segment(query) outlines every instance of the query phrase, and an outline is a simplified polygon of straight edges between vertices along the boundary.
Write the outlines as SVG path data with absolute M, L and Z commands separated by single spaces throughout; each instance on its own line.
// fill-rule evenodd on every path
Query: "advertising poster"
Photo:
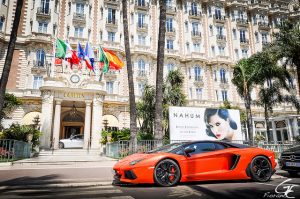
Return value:
M 242 136 L 239 110 L 229 109 L 198 108 L 194 107 L 170 107 L 169 110 L 170 141 L 191 140 L 224 140 L 222 141 L 243 140 Z

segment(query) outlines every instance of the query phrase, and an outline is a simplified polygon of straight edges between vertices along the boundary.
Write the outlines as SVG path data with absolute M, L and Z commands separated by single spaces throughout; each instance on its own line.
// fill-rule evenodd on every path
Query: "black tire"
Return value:
M 159 161 L 154 170 L 154 177 L 155 183 L 161 186 L 168 187 L 176 185 L 180 180 L 181 176 L 181 173 L 180 168 L 176 162 L 170 159 L 166 159 Z
M 59 143 L 59 149 L 63 149 L 64 147 L 64 143 L 60 142 Z
M 269 181 L 272 175 L 272 166 L 268 158 L 264 156 L 257 156 L 253 158 L 250 164 L 250 170 L 251 178 L 253 181 L 260 182 L 265 182 Z
M 298 176 L 298 172 L 296 171 L 288 171 L 289 175 L 292 177 L 297 177 Z

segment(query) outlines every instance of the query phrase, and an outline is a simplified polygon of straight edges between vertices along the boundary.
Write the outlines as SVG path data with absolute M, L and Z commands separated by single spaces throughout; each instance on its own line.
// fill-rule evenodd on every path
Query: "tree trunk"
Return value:
M 245 104 L 247 120 L 248 137 L 249 139 L 249 145 L 253 145 L 253 128 L 252 124 L 253 124 L 252 118 L 251 107 L 251 102 L 250 95 L 248 92 L 245 97 Z
M 137 145 L 137 120 L 136 105 L 135 100 L 134 85 L 133 78 L 133 74 L 131 58 L 130 49 L 129 37 L 128 24 L 128 20 L 127 5 L 128 1 L 126 0 L 122 0 L 123 19 L 124 35 L 124 41 L 126 58 L 127 72 L 128 76 L 129 94 L 130 115 L 130 132 L 131 132 L 130 136 L 130 140 L 133 145 L 134 149 L 136 149 Z
M 164 57 L 165 44 L 166 18 L 166 5 L 165 0 L 159 0 L 160 11 L 159 24 L 159 36 L 158 40 L 157 59 L 157 65 L 156 82 L 155 113 L 154 129 L 155 135 L 155 139 L 162 140 L 163 138 L 163 130 L 162 126 L 163 116 L 163 104 L 162 106 L 163 100 L 163 79 Z
M 294 61 L 295 66 L 296 64 L 297 75 L 298 89 L 298 95 L 300 95 L 300 61 L 296 63 Z
M 11 33 L 10 40 L 8 46 L 7 52 L 1 78 L 0 83 L 0 113 L 2 113 L 3 109 L 5 95 L 6 89 L 7 84 L 10 71 L 11 67 L 12 60 L 16 42 L 18 29 L 21 16 L 22 8 L 23 4 L 23 0 L 17 0 L 17 4 L 15 14 L 13 25 Z M 1 121 L 2 117 L 1 119 L 0 117 L 0 123 Z
M 267 131 L 266 136 L 269 135 L 270 128 L 269 123 L 269 118 L 267 106 L 264 107 L 265 116 L 266 128 L 266 133 Z

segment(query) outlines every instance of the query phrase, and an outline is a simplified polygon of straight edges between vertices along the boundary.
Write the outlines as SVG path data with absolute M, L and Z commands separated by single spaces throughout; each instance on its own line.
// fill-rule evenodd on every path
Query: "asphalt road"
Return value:
M 220 198 L 224 199 L 229 198 L 245 199 L 250 198 L 285 198 L 283 193 L 276 193 L 275 190 L 278 185 L 286 180 L 291 179 L 288 183 L 287 181 L 284 186 L 279 186 L 278 191 L 282 192 L 287 190 L 287 184 L 292 184 L 294 185 L 287 194 L 288 197 L 300 198 L 300 178 L 290 178 L 286 172 L 279 171 L 279 174 L 275 175 L 270 182 L 264 183 L 257 183 L 249 181 L 225 181 L 203 182 L 180 184 L 178 186 L 167 188 L 150 185 L 126 186 L 111 186 L 112 174 L 110 165 L 83 167 L 76 167 L 66 166 L 63 168 L 49 167 L 45 166 L 41 167 L 19 168 L 10 169 L 0 168 L 0 199 L 12 198 L 16 199 L 21 198 L 61 198 L 65 199 L 72 198 L 97 198 L 130 199 L 134 198 L 139 199 L 158 198 L 156 199 L 167 198 Z M 98 186 L 100 181 L 105 182 L 102 186 Z

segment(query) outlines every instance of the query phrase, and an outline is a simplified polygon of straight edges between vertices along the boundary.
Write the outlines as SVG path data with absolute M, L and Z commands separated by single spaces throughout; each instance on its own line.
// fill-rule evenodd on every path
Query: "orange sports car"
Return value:
M 135 184 L 146 183 L 155 183 L 161 186 L 172 186 L 180 182 L 216 180 L 226 180 L 249 179 L 260 182 L 265 182 L 269 180 L 275 171 L 276 164 L 275 159 L 275 154 L 271 151 L 239 144 L 217 141 L 198 141 L 194 142 L 173 143 L 145 153 L 139 153 L 131 155 L 120 160 L 113 167 L 115 173 L 114 178 L 114 183 L 131 183 Z

